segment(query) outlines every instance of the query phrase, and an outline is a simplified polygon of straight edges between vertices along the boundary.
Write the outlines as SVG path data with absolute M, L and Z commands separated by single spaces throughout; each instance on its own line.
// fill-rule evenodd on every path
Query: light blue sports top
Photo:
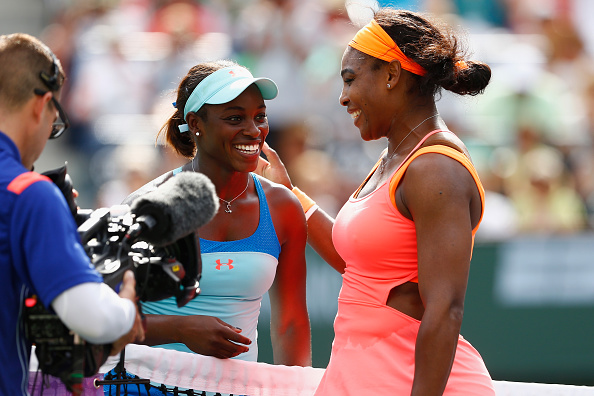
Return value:
M 273 224 L 265 195 L 258 177 L 251 173 L 259 199 L 259 223 L 257 229 L 251 236 L 240 240 L 219 242 L 200 238 L 200 245 L 202 261 L 202 276 L 200 282 L 200 294 L 183 307 L 178 308 L 174 297 L 155 302 L 146 302 L 142 304 L 143 312 L 147 314 L 182 315 L 205 315 L 217 317 L 234 326 L 243 329 L 241 334 L 252 340 L 249 351 L 238 356 L 239 360 L 258 361 L 257 327 L 262 298 L 272 285 L 275 276 L 280 250 L 280 245 Z M 157 345 L 162 348 L 191 352 L 183 343 Z M 174 171 L 175 175 L 180 171 L 179 167 Z

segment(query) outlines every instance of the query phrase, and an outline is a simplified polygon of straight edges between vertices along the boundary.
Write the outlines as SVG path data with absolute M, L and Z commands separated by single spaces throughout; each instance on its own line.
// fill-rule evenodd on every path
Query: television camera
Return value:
M 132 202 L 131 206 L 122 205 L 94 210 L 80 210 L 74 200 L 72 183 L 65 166 L 43 173 L 60 188 L 76 221 L 81 242 L 93 266 L 103 277 L 103 281 L 117 292 L 126 270 L 133 270 L 136 278 L 136 294 L 140 301 L 156 301 L 173 297 L 180 308 L 198 295 L 201 272 L 201 263 L 198 239 L 194 231 L 210 220 L 218 209 L 218 200 L 213 185 L 205 175 L 192 172 L 183 172 L 152 188 Z M 85 341 L 66 327 L 57 316 L 49 311 L 34 296 L 25 302 L 25 329 L 27 337 L 35 346 L 35 351 L 41 373 L 59 378 L 69 391 L 76 393 L 82 386 L 82 377 L 89 377 L 96 374 L 109 355 L 111 345 L 96 345 Z

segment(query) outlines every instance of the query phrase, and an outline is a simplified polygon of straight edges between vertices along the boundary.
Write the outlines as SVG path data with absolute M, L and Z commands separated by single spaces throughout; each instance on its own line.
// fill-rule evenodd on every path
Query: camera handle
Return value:
M 116 391 L 115 395 L 120 396 L 120 385 L 128 385 L 143 384 L 145 385 L 150 384 L 150 379 L 132 378 L 128 378 L 126 374 L 126 370 L 124 366 L 125 362 L 125 346 L 120 353 L 120 358 L 118 364 L 113 368 L 117 376 L 113 379 L 95 380 L 94 383 L 97 388 L 104 385 L 116 385 Z M 142 325 L 146 332 L 146 317 L 142 311 L 141 305 L 137 301 L 137 308 L 141 317 Z
M 150 379 L 132 378 L 128 378 L 126 374 L 126 370 L 124 366 L 125 358 L 125 347 L 120 353 L 120 359 L 114 370 L 116 374 L 116 377 L 112 379 L 96 380 L 95 379 L 94 383 L 97 388 L 101 386 L 107 385 L 108 386 L 112 385 L 116 385 L 116 391 L 115 395 L 120 396 L 120 385 L 146 385 L 150 384 Z

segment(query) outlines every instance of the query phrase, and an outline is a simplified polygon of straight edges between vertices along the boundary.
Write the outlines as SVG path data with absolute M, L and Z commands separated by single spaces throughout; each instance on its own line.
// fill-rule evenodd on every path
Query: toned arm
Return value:
M 411 163 L 397 193 L 397 201 L 408 210 L 409 214 L 415 223 L 417 238 L 419 277 L 419 292 L 425 308 L 417 338 L 415 358 L 415 374 L 412 395 L 441 395 L 445 387 L 453 362 L 463 315 L 464 301 L 468 277 L 472 244 L 472 230 L 480 218 L 479 194 L 473 178 L 465 167 L 453 159 L 439 154 L 424 154 Z
M 271 338 L 275 364 L 311 366 L 311 336 L 310 325 L 306 302 L 306 273 L 305 248 L 307 233 L 304 214 L 299 203 L 292 193 L 279 186 L 272 188 L 271 192 L 266 195 L 269 200 L 275 226 L 281 247 L 275 279 L 269 291 L 271 307 Z

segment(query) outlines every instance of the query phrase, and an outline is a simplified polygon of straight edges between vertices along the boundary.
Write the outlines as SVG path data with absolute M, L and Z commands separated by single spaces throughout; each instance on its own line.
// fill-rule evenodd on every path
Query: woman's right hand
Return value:
M 293 188 L 290 178 L 286 169 L 276 151 L 269 146 L 265 141 L 262 148 L 262 151 L 269 160 L 259 157 L 259 162 L 255 172 L 257 174 L 276 183 L 284 185 L 289 189 Z
M 247 346 L 251 344 L 251 340 L 240 334 L 242 330 L 231 325 L 215 317 L 199 315 L 185 316 L 179 317 L 175 324 L 179 330 L 179 342 L 183 343 L 191 350 L 196 353 L 223 359 L 235 357 L 250 350 Z

